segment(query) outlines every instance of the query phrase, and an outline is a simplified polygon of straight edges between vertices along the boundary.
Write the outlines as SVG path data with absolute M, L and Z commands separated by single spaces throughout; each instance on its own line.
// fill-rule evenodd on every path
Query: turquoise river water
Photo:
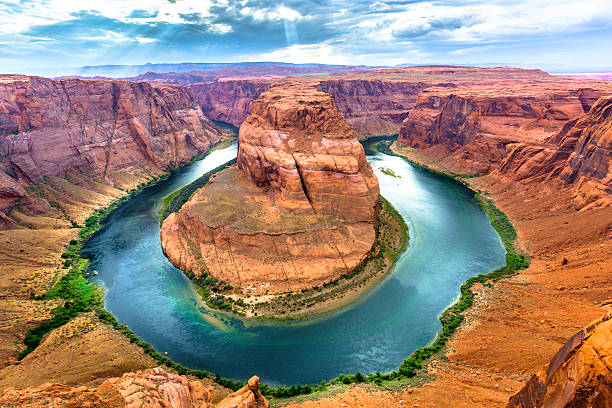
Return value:
M 253 322 L 231 317 L 206 309 L 190 280 L 167 260 L 160 247 L 158 213 L 163 197 L 236 156 L 237 148 L 235 144 L 228 148 L 213 152 L 204 159 L 173 174 L 168 180 L 150 188 L 112 213 L 106 224 L 86 245 L 85 252 L 91 259 L 91 269 L 99 272 L 91 280 L 105 289 L 105 307 L 159 352 L 188 367 L 204 369 L 228 378 L 244 380 L 255 374 L 271 385 L 315 383 L 333 378 L 342 373 L 392 371 L 416 349 L 431 342 L 441 328 L 439 314 L 458 297 L 460 285 L 470 277 L 503 266 L 505 262 L 505 249 L 486 215 L 465 186 L 408 164 L 400 158 L 373 152 L 367 157 L 378 177 L 382 193 L 398 210 L 409 226 L 410 243 L 391 272 L 373 289 L 359 300 L 339 310 L 300 322 Z M 383 174 L 381 168 L 391 169 L 399 178 Z

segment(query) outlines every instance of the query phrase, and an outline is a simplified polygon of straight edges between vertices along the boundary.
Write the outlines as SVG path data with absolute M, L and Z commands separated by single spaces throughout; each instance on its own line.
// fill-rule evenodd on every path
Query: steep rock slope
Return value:
M 284 202 L 295 201 L 297 205 L 309 204 L 317 214 L 333 215 L 347 219 L 371 222 L 375 220 L 375 205 L 379 199 L 378 183 L 367 161 L 361 144 L 354 138 L 352 130 L 337 110 L 333 99 L 328 94 L 301 87 L 284 87 L 275 89 L 261 96 L 253 105 L 251 114 L 241 126 L 237 164 L 247 178 L 259 187 L 270 187 L 279 191 Z
M 532 179 L 561 179 L 567 187 L 572 185 L 578 207 L 608 205 L 612 204 L 612 97 L 603 97 L 594 104 L 590 111 L 568 122 L 561 131 L 549 138 L 545 146 L 532 146 L 521 144 L 514 145 L 500 167 L 500 173 L 515 180 Z
M 253 112 L 241 126 L 238 168 L 232 167 L 219 173 L 203 188 L 197 191 L 183 207 L 164 221 L 161 233 L 162 247 L 174 265 L 199 277 L 206 273 L 215 278 L 228 282 L 243 293 L 261 294 L 286 292 L 316 286 L 349 272 L 363 261 L 374 244 L 379 192 L 377 179 L 367 161 L 362 147 L 336 109 L 331 96 L 309 86 L 275 88 L 263 94 L 253 105 Z
M 0 191 L 0 203 L 4 209 L 25 194 L 14 183 L 26 184 L 41 182 L 48 176 L 63 176 L 67 174 L 86 174 L 113 183 L 114 174 L 166 170 L 181 165 L 198 153 L 206 151 L 219 139 L 220 133 L 202 113 L 191 91 L 184 87 L 120 81 L 63 79 L 54 80 L 38 77 L 14 76 L 1 76 L 0 81 L 0 145 L 2 178 L 7 181 Z
M 274 85 L 274 83 L 255 79 L 243 80 L 200 83 L 191 84 L 190 86 L 197 98 L 199 105 L 206 116 L 215 120 L 220 120 L 231 123 L 238 126 L 244 121 L 251 111 L 252 102 L 256 99 L 264 92 Z
M 358 138 L 374 135 L 392 135 L 398 133 L 403 120 L 414 106 L 419 92 L 432 84 L 425 81 L 393 81 L 360 79 L 342 80 L 321 80 L 317 86 L 321 91 L 329 93 L 333 96 L 339 110 L 354 130 Z
M 269 403 L 259 391 L 259 381 L 258 377 L 252 377 L 246 386 L 222 400 L 217 405 L 213 403 L 210 391 L 199 381 L 190 380 L 183 376 L 169 373 L 158 367 L 147 373 L 142 371 L 126 373 L 121 377 L 109 378 L 94 390 L 84 386 L 78 387 L 72 387 L 60 384 L 47 383 L 37 387 L 31 387 L 24 390 L 7 389 L 0 396 L 0 405 L 5 406 L 15 406 L 32 408 L 53 406 L 54 407 L 83 407 L 134 408 L 138 407 L 163 408 L 169 407 L 176 408 L 269 408 Z
M 571 407 L 581 408 L 598 407 L 607 407 L 612 405 L 612 315 L 607 314 L 571 337 L 567 342 L 555 355 L 551 360 L 548 366 L 533 376 L 519 392 L 510 398 L 507 408 Z
M 465 172 L 487 172 L 493 170 L 507 155 L 507 146 L 516 143 L 540 145 L 549 137 L 562 128 L 565 123 L 590 109 L 596 98 L 612 91 L 612 87 L 603 85 L 596 88 L 585 88 L 584 84 L 548 81 L 543 83 L 503 84 L 462 87 L 453 89 L 434 87 L 424 90 L 419 96 L 415 107 L 403 122 L 398 142 L 423 151 L 441 160 L 462 159 Z
M 315 78 L 302 80 L 333 96 L 339 111 L 353 129 L 358 138 L 375 135 L 389 135 L 398 133 L 402 121 L 413 107 L 420 91 L 431 84 L 431 82 L 376 79 L 343 79 L 339 78 L 319 80 Z M 262 79 L 255 78 L 242 80 L 226 80 L 218 82 L 198 83 L 190 85 L 197 97 L 203 112 L 212 119 L 226 121 L 239 126 L 249 114 L 252 102 L 262 93 L 276 85 L 284 83 L 288 84 L 292 82 L 290 78 Z

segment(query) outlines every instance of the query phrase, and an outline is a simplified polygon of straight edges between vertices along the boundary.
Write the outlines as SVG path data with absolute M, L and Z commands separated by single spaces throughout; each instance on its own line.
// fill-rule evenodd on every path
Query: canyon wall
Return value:
M 316 86 L 322 91 L 332 95 L 339 111 L 354 130 L 357 139 L 367 136 L 390 135 L 399 133 L 401 123 L 415 103 L 418 93 L 432 83 L 418 80 L 410 81 L 377 79 L 373 80 L 363 79 L 304 79 L 300 81 Z M 234 80 L 226 80 L 218 82 L 198 83 L 189 85 L 197 96 L 203 112 L 212 119 L 225 121 L 239 126 L 250 113 L 252 102 L 264 92 L 274 86 L 282 83 L 291 84 L 290 78 L 271 80 L 256 79 Z
M 237 81 L 228 81 L 199 83 L 191 84 L 190 86 L 197 98 L 199 105 L 206 116 L 215 120 L 220 120 L 231 123 L 238 126 L 243 122 L 250 113 L 252 102 L 256 99 L 264 92 L 275 84 L 267 81 L 257 80 L 239 80 Z
M 428 88 L 420 93 L 415 107 L 403 122 L 398 142 L 420 150 L 437 159 L 452 161 L 460 158 L 465 172 L 490 172 L 506 157 L 508 144 L 523 143 L 531 145 L 542 145 L 546 139 L 562 128 L 565 123 L 588 110 L 598 97 L 612 91 L 612 87 L 603 85 L 598 88 L 586 88 L 581 83 L 550 82 L 526 84 L 504 84 L 463 87 L 452 89 L 436 87 Z
M 514 180 L 532 179 L 551 180 L 557 179 L 562 181 L 565 185 L 572 188 L 578 207 L 608 205 L 612 203 L 612 97 L 603 97 L 596 102 L 588 112 L 569 121 L 559 132 L 548 139 L 545 146 L 532 146 L 524 144 L 512 145 L 507 158 L 501 163 L 500 173 Z
M 174 265 L 199 277 L 206 274 L 229 283 L 243 294 L 275 294 L 317 286 L 350 272 L 364 260 L 374 243 L 379 195 L 378 181 L 365 158 L 364 150 L 336 108 L 330 95 L 318 91 L 312 87 L 277 87 L 263 94 L 253 105 L 252 113 L 241 126 L 238 165 L 218 173 L 205 187 L 198 190 L 182 208 L 164 221 L 161 233 L 162 248 Z
M 418 95 L 420 91 L 431 85 L 430 81 L 415 80 L 415 81 L 390 80 L 346 79 L 347 80 L 339 79 L 335 80 L 323 80 L 319 82 L 318 87 L 321 91 L 326 92 L 332 95 L 340 112 L 355 131 L 355 135 L 359 138 L 367 136 L 394 135 L 398 133 L 403 120 L 414 106 Z
M 68 174 L 85 174 L 112 184 L 114 175 L 119 173 L 158 172 L 176 167 L 187 162 L 193 156 L 207 150 L 220 139 L 220 131 L 203 115 L 191 90 L 180 86 L 164 85 L 153 85 L 143 82 L 110 81 L 106 80 L 51 79 L 21 76 L 0 76 L 0 176 L 3 181 L 0 191 L 0 209 L 5 210 L 17 200 L 24 197 L 23 185 L 43 182 L 47 176 L 64 176 Z

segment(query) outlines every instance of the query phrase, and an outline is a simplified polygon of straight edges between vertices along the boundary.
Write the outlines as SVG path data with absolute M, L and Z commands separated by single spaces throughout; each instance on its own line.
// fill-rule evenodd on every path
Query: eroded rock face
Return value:
M 250 379 L 247 386 L 229 396 L 217 404 L 213 404 L 210 391 L 200 381 L 191 381 L 185 377 L 167 372 L 163 369 L 158 367 L 147 373 L 141 371 L 128 373 L 118 378 L 111 378 L 105 381 L 96 389 L 90 389 L 84 386 L 78 387 L 72 387 L 60 384 L 47 383 L 39 387 L 31 387 L 23 390 L 13 389 L 7 389 L 0 396 L 0 405 L 5 406 L 14 406 L 34 408 L 41 407 L 79 407 L 138 408 L 142 407 L 161 408 L 269 408 L 268 402 L 259 391 L 259 378 L 254 376 Z
M 573 187 L 577 205 L 580 209 L 589 206 L 606 206 L 612 204 L 612 97 L 603 97 L 596 102 L 589 112 L 567 122 L 561 131 L 549 138 L 544 146 L 531 146 L 523 144 L 514 145 L 500 167 L 500 173 L 515 180 L 530 179 L 562 180 L 565 185 Z
M 375 208 L 379 194 L 377 179 L 366 160 L 363 148 L 354 136 L 352 130 L 337 110 L 330 95 L 308 88 L 289 87 L 274 89 L 262 95 L 253 105 L 251 114 L 241 126 L 237 164 L 247 178 L 259 187 L 271 187 L 279 192 L 285 202 L 295 201 L 297 206 L 311 205 L 316 214 L 337 216 L 347 220 L 374 221 L 376 214 Z
M 231 123 L 238 126 L 244 121 L 251 111 L 252 102 L 256 99 L 264 92 L 271 88 L 274 84 L 268 81 L 254 79 L 248 80 L 228 81 L 200 83 L 191 84 L 190 87 L 193 91 L 203 112 L 209 117 L 216 120 L 220 120 Z
M 511 397 L 507 407 L 512 408 L 566 407 L 585 408 L 600 408 L 612 406 L 612 373 L 610 369 L 612 365 L 612 315 L 608 314 L 571 337 L 552 359 L 548 366 L 532 377 L 525 386 L 515 395 Z
M 202 113 L 192 92 L 185 87 L 121 81 L 61 79 L 9 75 L 0 77 L 0 150 L 2 157 L 0 168 L 4 175 L 23 184 L 43 181 L 45 176 L 71 173 L 86 174 L 99 178 L 108 178 L 112 173 L 170 169 L 184 163 L 197 153 L 207 151 L 211 145 L 219 140 L 220 133 Z M 0 193 L 0 207 L 5 207 L 24 194 L 12 183 L 2 183 L 4 187 Z
M 229 283 L 244 293 L 262 294 L 292 291 L 316 286 L 350 272 L 364 260 L 374 243 L 379 195 L 378 181 L 366 160 L 363 149 L 342 117 L 336 109 L 331 96 L 309 87 L 276 88 L 263 94 L 253 105 L 253 112 L 241 126 L 238 165 L 218 173 L 179 210 L 164 221 L 161 233 L 162 248 L 172 263 L 179 268 L 193 273 L 197 277 L 204 273 Z
M 415 107 L 403 122 L 398 142 L 422 150 L 427 150 L 430 155 L 441 160 L 450 157 L 463 162 L 467 171 L 478 172 L 488 172 L 496 168 L 506 156 L 509 144 L 523 143 L 529 146 L 542 146 L 546 139 L 561 129 L 566 122 L 582 114 L 590 108 L 596 98 L 610 92 L 609 87 L 603 85 L 598 88 L 586 88 L 583 84 L 549 81 L 542 83 L 507 85 L 503 84 L 463 87 L 454 89 L 434 87 L 424 90 L 419 96 Z
M 410 81 L 375 79 L 348 79 L 313 80 L 311 85 L 333 96 L 338 110 L 344 117 L 354 131 L 356 138 L 374 135 L 390 135 L 398 133 L 403 119 L 414 106 L 419 92 L 426 87 L 431 85 L 431 81 Z M 214 119 L 226 121 L 238 126 L 245 120 L 251 111 L 251 105 L 262 93 L 283 82 L 291 82 L 287 79 L 266 80 L 253 78 L 241 80 L 226 80 L 218 82 L 198 83 L 190 85 L 197 97 L 201 107 L 205 114 Z

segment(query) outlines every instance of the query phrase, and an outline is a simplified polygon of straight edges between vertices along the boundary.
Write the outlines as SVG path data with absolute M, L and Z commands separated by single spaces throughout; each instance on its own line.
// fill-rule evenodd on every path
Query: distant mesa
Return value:
M 366 159 L 363 148 L 337 109 L 331 96 L 309 86 L 296 85 L 274 88 L 264 93 L 253 103 L 252 112 L 240 127 L 237 165 L 217 173 L 205 187 L 197 191 L 179 211 L 170 215 L 163 223 L 161 234 L 162 247 L 173 265 L 197 276 L 204 273 L 237 287 L 245 294 L 273 294 L 313 287 L 337 278 L 351 271 L 363 262 L 374 244 L 379 194 L 378 181 Z

